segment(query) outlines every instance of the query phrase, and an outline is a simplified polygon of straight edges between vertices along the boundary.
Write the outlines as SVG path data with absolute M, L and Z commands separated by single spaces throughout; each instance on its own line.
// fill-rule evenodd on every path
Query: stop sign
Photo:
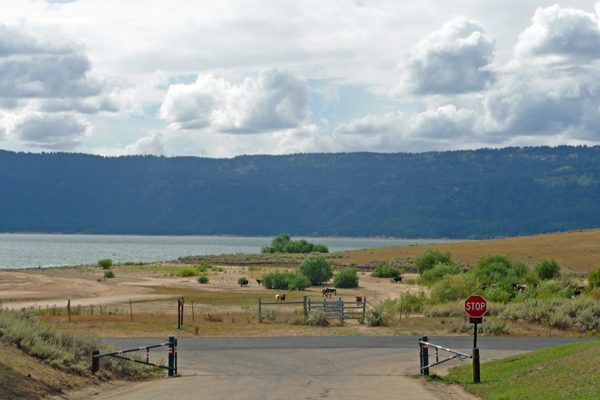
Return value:
M 487 311 L 487 304 L 486 300 L 482 297 L 478 295 L 471 295 L 465 302 L 465 310 L 467 314 L 471 317 L 476 318 L 482 317 Z

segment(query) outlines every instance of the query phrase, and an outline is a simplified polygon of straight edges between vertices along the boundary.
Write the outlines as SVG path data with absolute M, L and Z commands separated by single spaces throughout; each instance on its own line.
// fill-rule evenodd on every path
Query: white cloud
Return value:
M 135 154 L 150 155 L 156 155 L 163 156 L 168 155 L 165 149 L 162 135 L 158 133 L 153 134 L 153 135 L 143 138 L 132 144 L 126 146 L 125 151 L 126 154 L 135 155 Z
M 257 80 L 247 77 L 241 85 L 234 85 L 222 79 L 215 78 L 211 75 L 200 75 L 195 83 L 190 85 L 178 84 L 170 86 L 163 104 L 158 115 L 170 123 L 171 129 L 198 129 L 210 127 L 220 132 L 239 133 L 255 133 L 300 127 L 308 116 L 308 103 L 310 99 L 310 88 L 305 78 L 292 71 L 279 68 L 269 68 L 261 71 Z
M 573 8 L 561 8 L 558 4 L 551 7 L 538 9 L 532 19 L 532 24 L 519 36 L 519 40 L 515 48 L 515 54 L 517 59 L 533 58 L 537 61 L 562 62 L 585 62 L 600 58 L 600 22 L 597 15 Z
M 485 34 L 483 28 L 479 23 L 462 18 L 458 18 L 444 25 L 442 29 L 427 36 L 412 47 L 400 64 L 407 74 L 401 84 L 411 92 L 417 94 L 456 94 L 483 90 L 493 79 L 493 74 L 487 67 L 491 64 L 495 42 L 493 38 Z
M 83 139 L 91 133 L 91 127 L 88 121 L 76 115 L 66 113 L 48 114 L 35 112 L 33 113 L 21 114 L 15 120 L 11 130 L 11 134 L 18 137 L 20 141 L 28 147 L 37 148 L 46 148 L 56 150 L 70 151 L 74 150 L 81 145 Z
M 0 96 L 4 98 L 35 98 L 67 97 L 72 98 L 92 96 L 100 92 L 101 86 L 86 76 L 91 67 L 90 63 L 82 49 L 73 43 L 61 37 L 36 37 L 20 29 L 0 24 L 0 90 Z

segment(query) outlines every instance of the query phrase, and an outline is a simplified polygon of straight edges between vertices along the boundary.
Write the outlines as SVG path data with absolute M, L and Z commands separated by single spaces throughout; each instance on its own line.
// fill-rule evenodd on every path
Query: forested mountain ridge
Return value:
M 20 153 L 0 151 L 0 232 L 112 233 L 117 234 L 200 234 L 275 235 L 285 232 L 295 235 L 320 236 L 388 236 L 412 238 L 491 238 L 600 227 L 600 147 L 559 147 L 513 148 L 409 154 L 353 153 L 287 155 L 281 156 L 240 156 L 230 159 L 143 156 L 109 157 L 69 153 Z

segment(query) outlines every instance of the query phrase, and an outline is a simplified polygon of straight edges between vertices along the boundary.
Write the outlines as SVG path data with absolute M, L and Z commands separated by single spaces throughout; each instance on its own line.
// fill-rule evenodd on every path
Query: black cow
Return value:
M 402 276 L 397 276 L 393 277 L 393 278 L 395 282 L 395 283 L 402 282 L 403 278 Z

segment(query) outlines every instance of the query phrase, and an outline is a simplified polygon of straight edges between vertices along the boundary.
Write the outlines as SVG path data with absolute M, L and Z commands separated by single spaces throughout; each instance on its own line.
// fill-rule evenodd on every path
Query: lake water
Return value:
M 71 265 L 94 264 L 103 259 L 109 258 L 116 262 L 146 262 L 171 261 L 185 256 L 231 254 L 239 253 L 258 254 L 261 248 L 271 243 L 272 237 L 223 237 L 201 236 L 141 236 L 119 235 L 70 235 L 48 234 L 0 234 L 0 269 L 15 268 L 52 267 Z M 309 242 L 324 244 L 332 252 L 370 248 L 435 243 L 446 243 L 451 241 L 436 240 L 372 239 L 338 238 L 306 238 Z

